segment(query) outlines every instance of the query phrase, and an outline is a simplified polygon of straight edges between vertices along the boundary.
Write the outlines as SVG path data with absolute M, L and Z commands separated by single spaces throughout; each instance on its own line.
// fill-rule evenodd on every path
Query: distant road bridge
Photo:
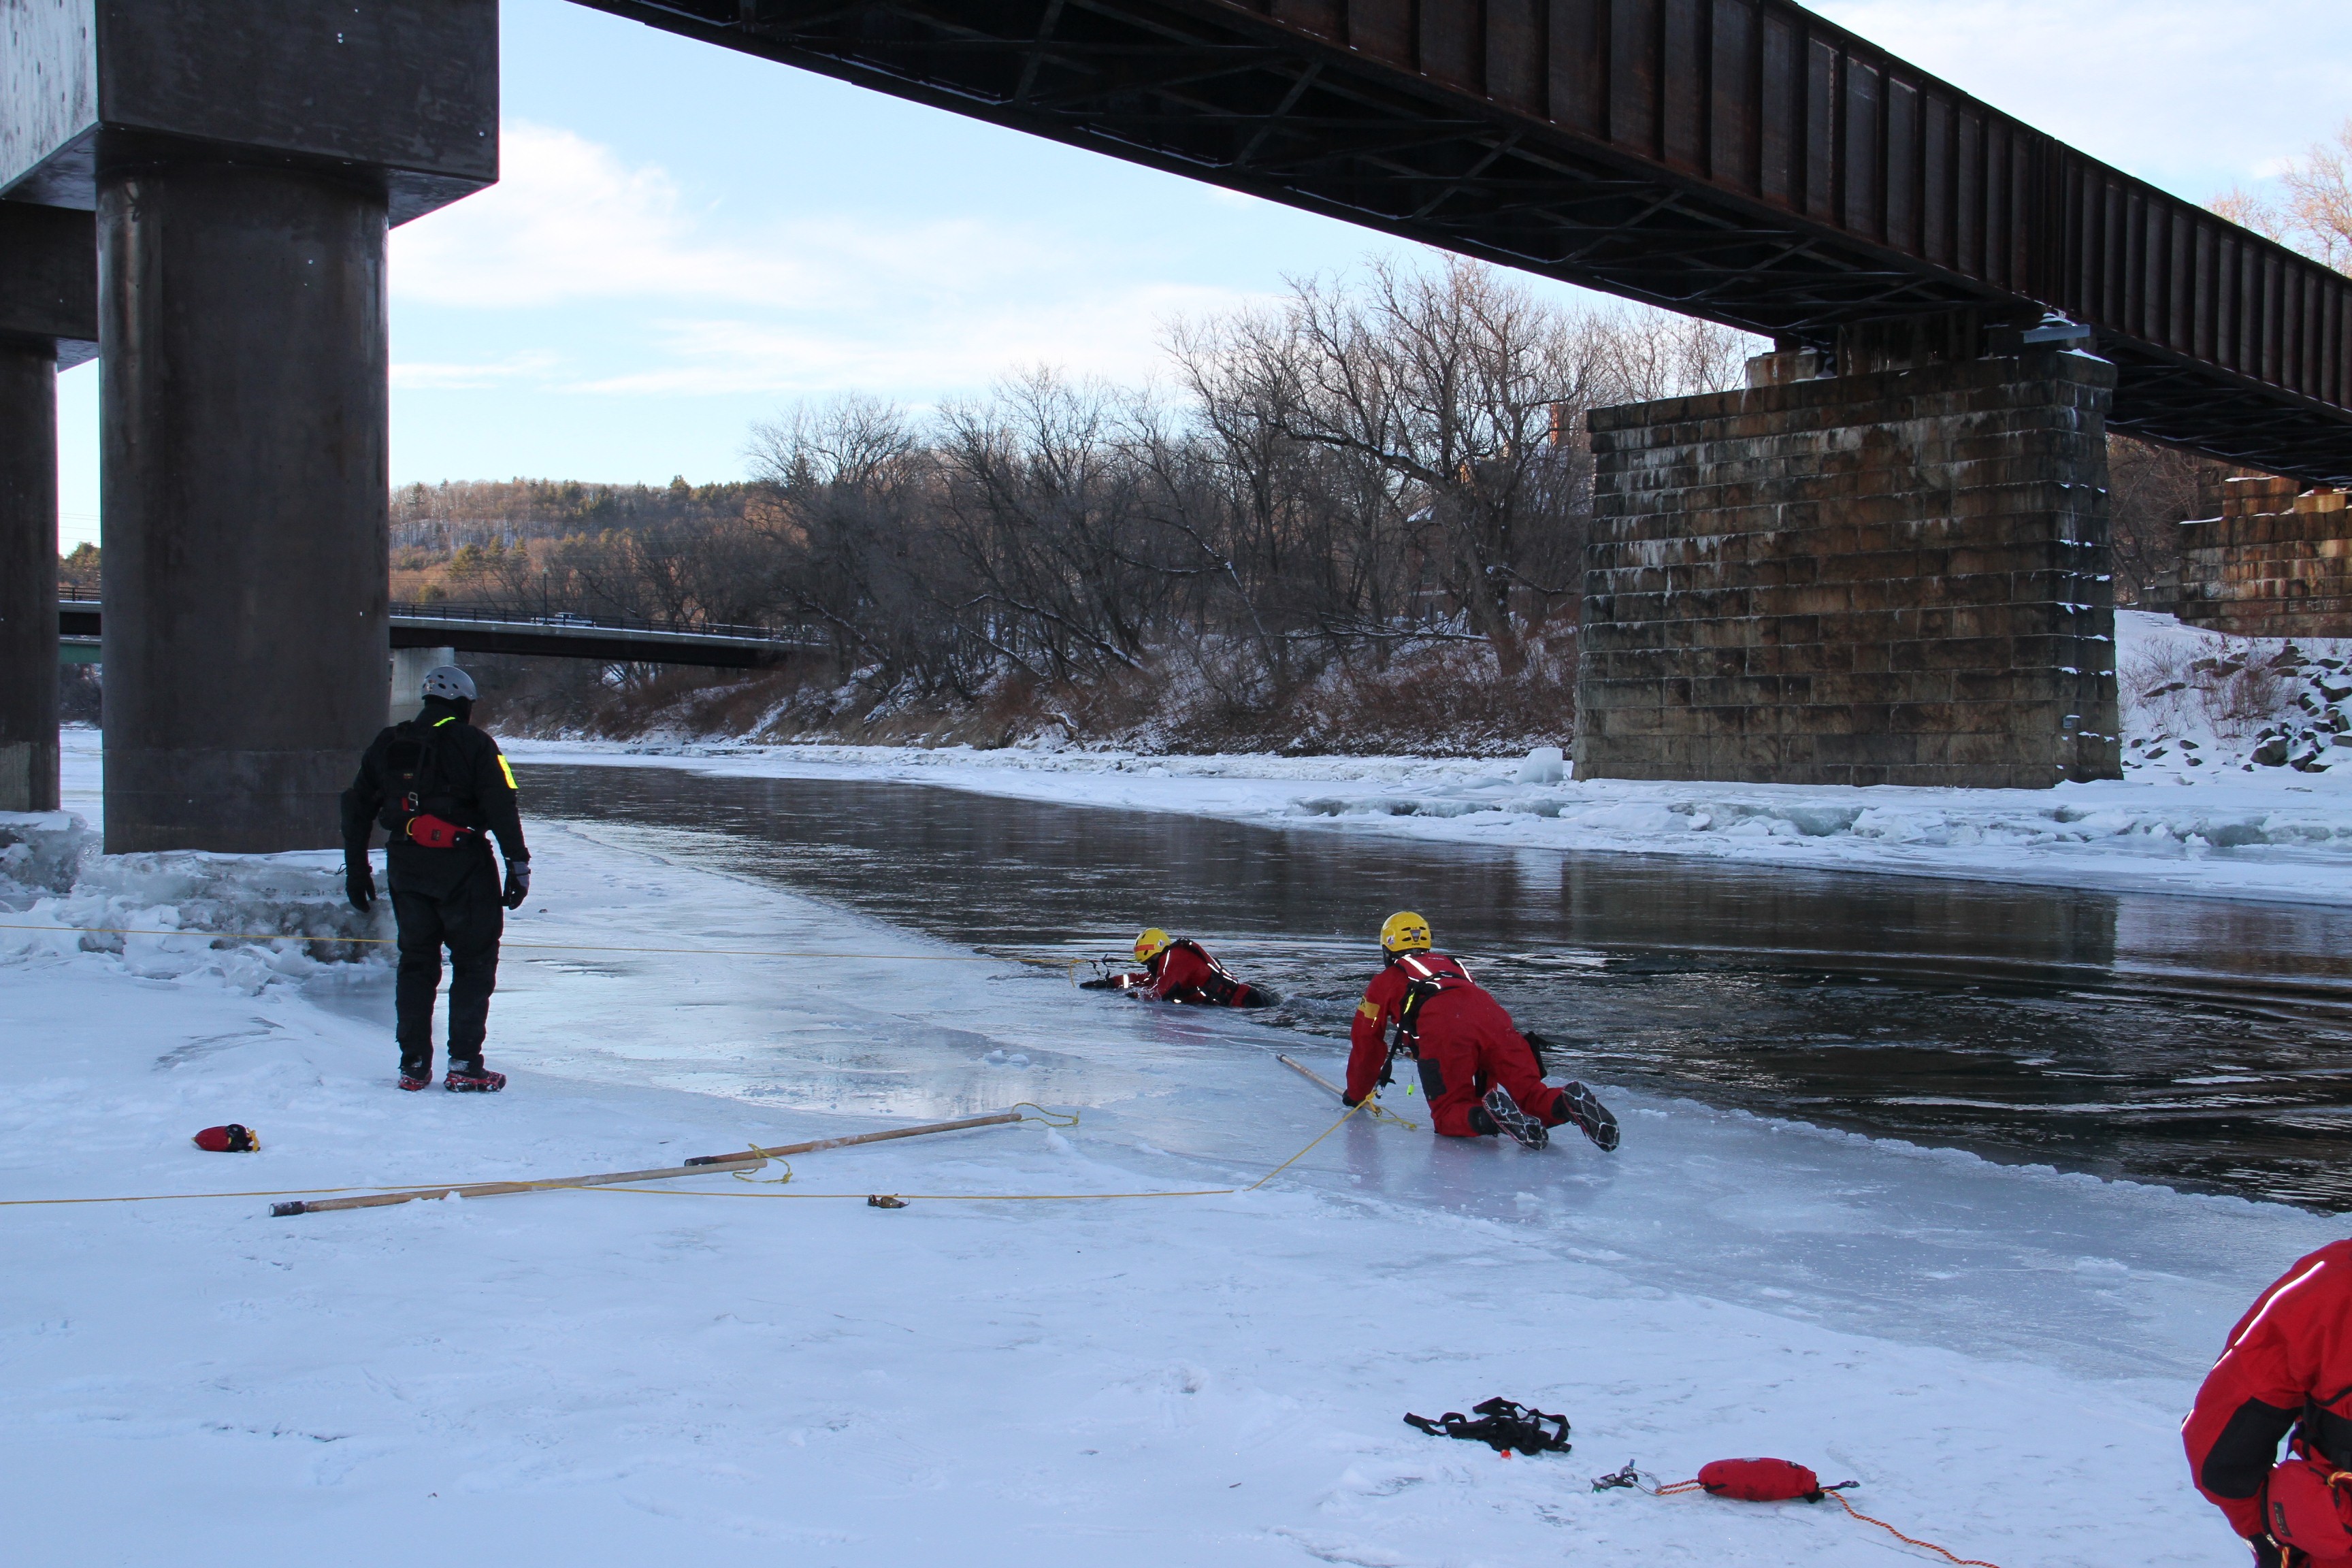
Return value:
M 535 656 L 593 660 L 607 663 L 643 663 L 740 668 L 769 668 L 824 647 L 817 640 L 766 628 L 560 614 L 537 616 L 497 607 L 396 603 L 390 607 L 392 649 L 449 648 L 460 653 Z M 58 605 L 60 659 L 69 663 L 100 663 L 102 622 L 100 604 L 94 599 L 61 598 Z
M 1785 347 L 1835 351 L 1841 329 L 1946 312 L 1971 312 L 1990 330 L 2032 329 L 2047 310 L 2094 330 L 2094 350 L 2118 366 L 2110 424 L 2137 436 L 2312 482 L 2352 484 L 2352 279 L 2089 157 L 1785 0 L 578 0 L 665 30 L 1486 259 L 1769 336 Z

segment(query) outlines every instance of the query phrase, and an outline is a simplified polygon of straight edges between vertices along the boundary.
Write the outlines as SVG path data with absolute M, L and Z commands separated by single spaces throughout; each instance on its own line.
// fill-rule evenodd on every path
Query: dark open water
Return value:
M 1421 845 L 1327 827 L 1266 828 L 1173 815 L 1055 806 L 907 784 L 712 778 L 667 768 L 565 766 L 528 768 L 532 804 L 553 817 L 706 829 L 731 837 L 719 866 L 961 943 L 1032 956 L 1119 953 L 1147 922 L 1201 939 L 1242 975 L 1269 982 L 1287 998 L 1282 1018 L 1305 1032 L 1339 1037 L 1376 960 L 1378 922 L 1400 906 L 1426 914 L 1442 946 L 1465 957 L 1522 1023 L 1577 1049 L 1556 1071 L 2015 1160 L 2351 1210 L 2352 911 L 1906 878 L 1741 868 L 1696 860 Z

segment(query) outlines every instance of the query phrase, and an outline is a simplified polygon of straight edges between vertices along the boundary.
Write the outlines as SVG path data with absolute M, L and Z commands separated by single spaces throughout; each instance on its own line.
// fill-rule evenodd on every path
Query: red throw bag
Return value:
M 405 832 L 412 842 L 428 848 L 454 848 L 466 845 L 478 836 L 476 831 L 428 814 L 425 814 L 410 818 Z
M 194 1142 L 199 1148 L 211 1152 L 255 1152 L 260 1147 L 257 1135 L 241 1124 L 232 1124 L 205 1128 L 194 1136 Z
M 2352 1505 L 2348 1505 L 2344 1490 L 2352 1487 L 2352 1475 L 2318 1459 L 2295 1456 L 2274 1467 L 2266 1492 L 2265 1518 L 2273 1539 L 2325 1563 L 2352 1559 Z
M 1817 1474 L 1809 1468 L 1779 1458 L 1757 1458 L 1713 1461 L 1701 1468 L 1696 1479 L 1708 1494 L 1759 1502 L 1803 1498 L 1818 1502 L 1822 1493 Z

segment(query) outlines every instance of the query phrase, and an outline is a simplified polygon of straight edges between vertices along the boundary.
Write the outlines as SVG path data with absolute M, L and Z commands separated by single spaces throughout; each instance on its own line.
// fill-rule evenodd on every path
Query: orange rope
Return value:
M 1864 1513 L 1853 1508 L 1842 1492 L 1833 1491 L 1827 1494 L 1839 1503 L 1852 1517 L 1885 1530 L 1907 1544 L 1935 1552 L 1948 1562 L 1965 1568 L 1995 1568 L 1994 1564 L 1977 1560 L 1960 1558 L 1943 1547 L 1909 1536 L 1890 1524 Z
M 1936 1553 L 1958 1568 L 1998 1568 L 1995 1564 L 1978 1560 L 1961 1558 L 1943 1547 L 1908 1535 L 1885 1521 L 1856 1510 L 1840 1489 L 1823 1489 L 1826 1496 L 1834 1500 L 1853 1518 L 1885 1530 L 1905 1543 Z M 1650 1496 L 1667 1497 L 1702 1489 L 1702 1483 L 1696 1479 L 1659 1486 Z

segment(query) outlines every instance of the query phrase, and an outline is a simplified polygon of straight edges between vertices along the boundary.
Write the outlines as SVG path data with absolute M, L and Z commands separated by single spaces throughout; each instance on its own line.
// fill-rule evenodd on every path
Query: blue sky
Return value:
M 1277 294 L 1286 279 L 1416 248 L 1349 226 L 685 41 L 559 0 L 504 0 L 504 177 L 498 187 L 396 231 L 393 244 L 393 469 L 395 481 L 534 476 L 616 481 L 740 478 L 748 426 L 800 400 L 857 389 L 922 405 L 982 391 L 997 376 L 1042 363 L 1130 380 L 1152 374 L 1166 323 Z M 2352 6 L 2336 0 L 1841 0 L 1814 8 L 1992 102 L 2128 171 L 2197 201 L 2261 174 L 2352 115 Z M 89 365 L 60 378 L 61 532 L 67 544 L 97 535 L 96 368 Z

